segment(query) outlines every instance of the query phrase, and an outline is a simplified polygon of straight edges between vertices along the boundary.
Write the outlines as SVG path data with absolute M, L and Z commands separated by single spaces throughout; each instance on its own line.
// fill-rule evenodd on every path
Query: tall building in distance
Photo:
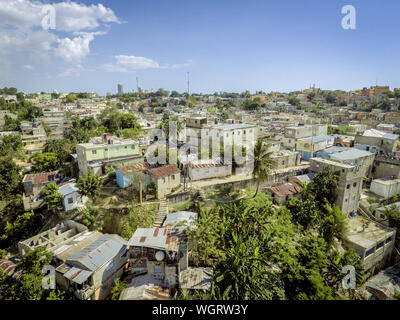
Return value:
M 118 88 L 118 92 L 119 96 L 121 94 L 123 94 L 123 85 L 119 84 L 118 83 L 117 90 Z

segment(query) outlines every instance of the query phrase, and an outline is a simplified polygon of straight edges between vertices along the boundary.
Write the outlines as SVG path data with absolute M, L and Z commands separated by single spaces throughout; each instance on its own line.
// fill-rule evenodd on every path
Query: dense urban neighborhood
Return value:
M 352 91 L 324 90 L 312 86 L 303 90 L 288 92 L 219 92 L 208 94 L 137 88 L 126 94 L 122 85 L 117 85 L 117 93 L 102 96 L 94 92 L 54 92 L 28 93 L 9 86 L 0 90 L 0 300 L 378 300 L 400 300 L 400 89 L 377 85 Z

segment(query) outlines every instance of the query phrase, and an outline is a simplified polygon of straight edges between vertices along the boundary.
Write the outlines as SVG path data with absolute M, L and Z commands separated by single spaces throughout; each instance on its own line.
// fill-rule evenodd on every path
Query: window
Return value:
M 353 187 L 356 187 L 357 185 L 356 181 L 354 184 L 353 182 Z
M 349 183 L 346 187 L 346 189 L 350 189 L 350 185 Z
M 92 150 L 92 154 L 97 154 L 97 151 L 96 150 Z
M 379 243 L 378 242 L 377 249 L 378 249 L 382 248 L 384 245 L 384 241 L 383 241 Z
M 73 202 L 73 198 L 71 197 L 69 198 L 68 199 L 68 204 L 72 204 Z
M 172 179 L 175 180 L 175 175 L 172 175 Z
M 126 149 L 127 149 L 127 146 L 123 147 Z
M 392 241 L 392 237 L 390 237 L 386 239 L 385 242 L 387 244 L 391 242 Z
M 249 132 L 252 133 L 252 129 L 250 129 Z
M 226 137 L 229 137 L 229 133 L 228 134 L 227 132 Z
M 219 137 L 219 133 L 216 134 L 217 138 Z
M 348 202 L 348 199 L 346 197 L 345 202 Z
M 131 149 L 134 150 L 135 149 L 135 145 L 131 145 Z
M 381 214 L 380 217 L 381 219 L 385 219 L 385 215 L 383 214 Z
M 375 249 L 376 248 L 373 248 L 369 249 L 367 252 L 366 250 L 365 257 L 367 257 L 372 254 L 374 253 Z
M 164 184 L 166 181 L 164 176 L 163 181 Z
M 105 151 L 108 151 L 108 148 L 105 148 Z

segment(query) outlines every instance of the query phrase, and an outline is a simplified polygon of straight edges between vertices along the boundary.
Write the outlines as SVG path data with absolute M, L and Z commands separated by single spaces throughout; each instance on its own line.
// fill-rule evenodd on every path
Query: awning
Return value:
M 64 277 L 78 284 L 81 284 L 87 280 L 93 273 L 92 271 L 87 270 L 75 267 L 72 267 L 71 269 L 64 274 Z

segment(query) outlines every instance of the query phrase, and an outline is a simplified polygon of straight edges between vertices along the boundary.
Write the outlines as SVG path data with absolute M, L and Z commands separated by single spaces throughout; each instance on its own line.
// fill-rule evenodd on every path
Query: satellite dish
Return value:
M 157 251 L 155 255 L 155 257 L 157 261 L 161 261 L 164 260 L 165 255 L 163 251 Z

